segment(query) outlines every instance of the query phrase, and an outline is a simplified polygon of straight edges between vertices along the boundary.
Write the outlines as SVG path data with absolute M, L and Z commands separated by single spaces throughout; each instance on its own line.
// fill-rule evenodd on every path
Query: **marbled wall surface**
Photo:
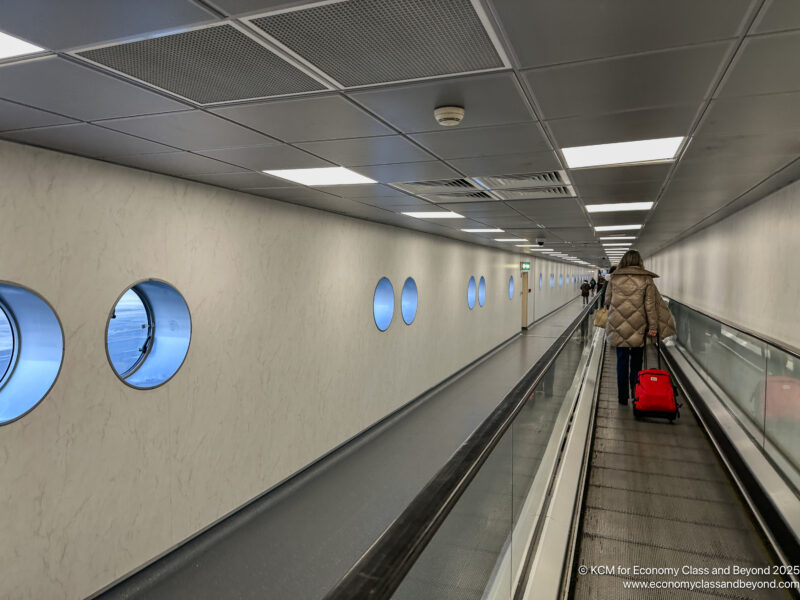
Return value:
M 490 249 L 45 150 L 0 141 L 0 279 L 32 287 L 55 307 L 65 329 L 65 358 L 61 373 L 48 397 L 27 416 L 0 429 L 0 599 L 74 599 L 89 595 L 158 555 L 295 472 L 516 333 L 521 322 L 519 254 Z M 193 335 L 186 363 L 168 385 L 140 392 L 123 385 L 110 368 L 105 353 L 105 325 L 114 300 L 133 282 L 152 277 L 170 282 L 184 295 L 193 317 Z M 583 272 L 574 267 L 531 258 L 536 317 L 550 311 L 578 294 L 576 284 L 558 286 L 558 275 Z M 381 334 L 373 323 L 372 298 L 376 282 L 387 275 L 395 286 L 397 312 L 389 330 Z M 406 277 L 416 278 L 420 307 L 413 326 L 404 325 L 399 313 L 399 292 Z M 469 275 L 487 277 L 486 306 L 467 310 L 466 292 Z M 515 299 L 508 299 L 508 277 L 515 276 Z M 557 288 L 549 289 L 548 272 L 555 272 Z M 538 290 L 538 272 L 545 273 L 543 291 Z
M 800 181 L 797 181 L 717 223 L 669 247 L 646 260 L 646 266 L 662 276 L 657 282 L 662 292 L 704 312 L 800 349 L 800 321 L 797 317 L 800 304 L 800 278 L 797 273 L 800 256 Z

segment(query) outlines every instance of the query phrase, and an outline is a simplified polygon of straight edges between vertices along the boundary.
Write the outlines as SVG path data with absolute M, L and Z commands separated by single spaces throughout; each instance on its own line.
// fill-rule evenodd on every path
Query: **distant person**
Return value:
M 641 369 L 646 336 L 654 337 L 658 335 L 658 302 L 660 298 L 653 280 L 657 275 L 649 271 L 645 270 L 641 256 L 637 250 L 629 250 L 621 259 L 616 270 L 610 273 L 604 303 L 608 310 L 606 333 L 608 343 L 616 348 L 617 365 L 618 403 L 627 406 L 629 398 L 633 397 L 638 373 Z
M 583 305 L 587 305 L 589 301 L 590 284 L 584 279 L 580 287 L 583 299 Z
M 602 279 L 602 286 L 599 293 L 601 294 L 600 306 L 604 306 L 605 304 L 606 290 L 608 286 L 608 280 L 601 275 L 598 281 L 598 285 Z M 616 270 L 616 266 L 612 266 L 608 272 L 608 277 Z
M 592 295 L 596 294 L 595 293 L 597 283 L 593 276 L 589 282 L 589 284 L 591 291 Z

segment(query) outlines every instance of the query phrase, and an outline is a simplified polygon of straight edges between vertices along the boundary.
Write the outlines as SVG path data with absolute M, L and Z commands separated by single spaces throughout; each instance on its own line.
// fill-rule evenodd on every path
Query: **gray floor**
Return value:
M 146 598 L 150 600 L 208 599 L 311 600 L 320 598 L 332 587 L 428 481 L 581 311 L 581 301 L 573 301 L 412 409 L 270 494 L 266 499 L 234 516 L 102 596 L 106 598 Z
M 610 565 L 628 567 L 694 567 L 710 569 L 729 566 L 764 567 L 773 563 L 744 506 L 713 449 L 687 405 L 682 409 L 680 419 L 671 425 L 663 419 L 637 421 L 632 417 L 631 406 L 618 405 L 616 394 L 616 356 L 613 348 L 607 348 L 601 386 L 589 479 L 577 566 Z M 707 589 L 694 591 L 675 589 L 624 589 L 624 581 L 735 581 L 771 581 L 770 576 L 700 575 L 621 575 L 617 572 L 612 575 L 575 575 L 574 599 L 640 599 L 645 598 L 679 600 L 694 598 L 778 599 L 791 597 L 780 590 Z

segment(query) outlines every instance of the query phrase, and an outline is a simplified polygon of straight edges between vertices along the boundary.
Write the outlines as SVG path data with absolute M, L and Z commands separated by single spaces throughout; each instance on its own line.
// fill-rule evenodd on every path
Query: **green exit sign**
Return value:
M 520 262 L 520 267 L 521 271 L 530 271 L 530 262 Z

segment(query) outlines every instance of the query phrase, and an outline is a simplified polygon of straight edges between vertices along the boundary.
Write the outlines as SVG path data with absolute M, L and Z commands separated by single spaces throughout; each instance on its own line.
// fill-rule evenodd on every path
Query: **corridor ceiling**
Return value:
M 644 223 L 632 243 L 646 255 L 716 221 L 800 176 L 800 0 L 355 0 L 285 3 L 272 0 L 4 0 L 0 5 L 0 30 L 45 49 L 36 55 L 0 60 L 0 137 L 374 221 L 510 250 L 514 245 L 494 238 L 543 239 L 548 247 L 597 265 L 608 265 L 600 237 L 595 226 Z M 688 136 L 675 162 L 569 170 L 561 148 L 677 136 Z M 262 170 L 344 166 L 375 180 L 377 184 L 307 187 L 267 175 Z M 505 192 L 480 186 L 501 176 L 535 174 L 523 180 L 554 183 Z M 655 201 L 649 212 L 587 213 L 586 204 Z M 439 105 L 462 105 L 467 113 L 459 126 L 445 128 L 436 123 L 432 112 Z M 458 212 L 466 219 L 422 220 L 400 213 L 443 209 Z M 465 233 L 464 228 L 501 228 L 505 233 Z

